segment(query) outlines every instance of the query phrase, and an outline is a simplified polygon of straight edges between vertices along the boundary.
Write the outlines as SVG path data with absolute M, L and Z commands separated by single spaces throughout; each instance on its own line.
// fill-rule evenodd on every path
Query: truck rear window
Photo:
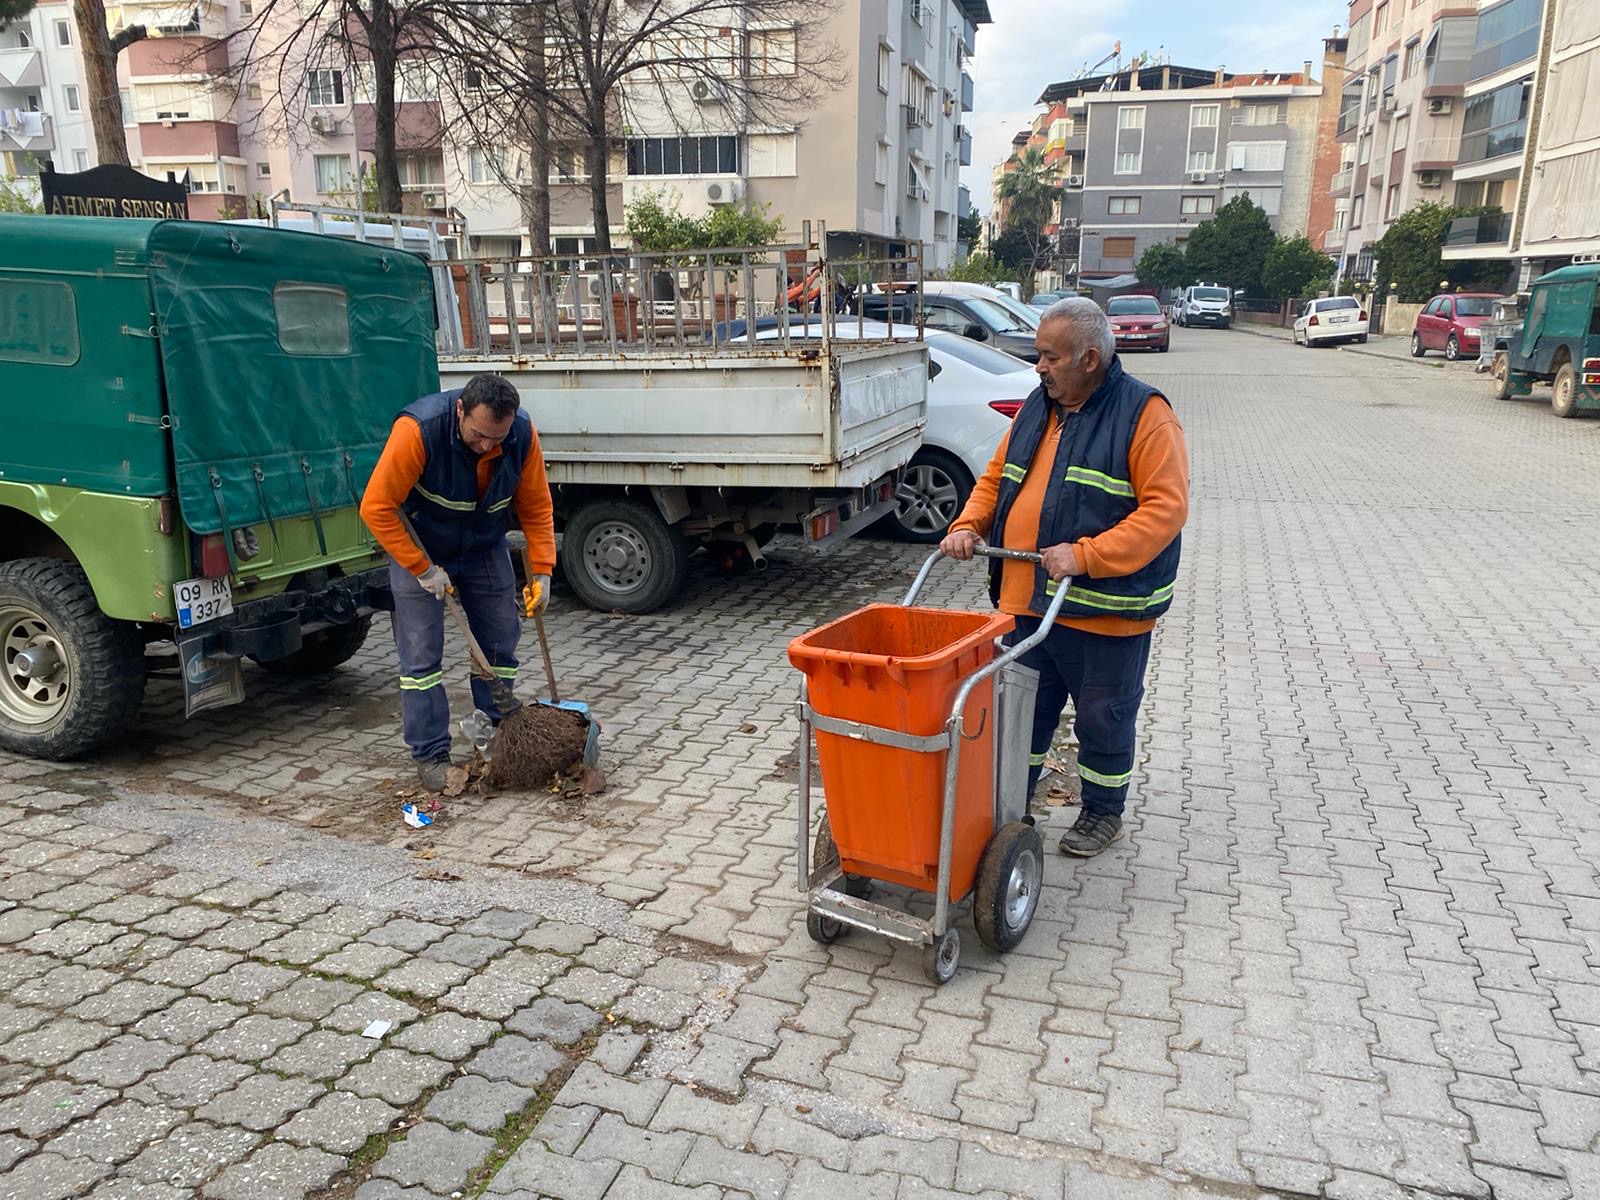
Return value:
M 25 363 L 70 366 L 79 361 L 80 345 L 74 292 L 71 286 L 62 282 L 9 279 L 0 279 L 0 360 Z
M 351 340 L 347 292 L 341 287 L 319 284 L 284 282 L 274 286 L 273 295 L 279 345 L 286 354 L 309 356 L 336 356 L 350 353 Z

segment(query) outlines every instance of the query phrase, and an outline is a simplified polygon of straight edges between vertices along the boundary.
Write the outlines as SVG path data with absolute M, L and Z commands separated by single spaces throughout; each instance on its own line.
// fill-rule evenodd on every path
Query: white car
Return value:
M 905 540 L 927 544 L 939 542 L 965 505 L 976 480 L 982 474 L 1014 415 L 1039 384 L 1034 370 L 1013 356 L 947 331 L 929 331 L 925 334 L 930 356 L 927 421 L 921 446 L 905 470 L 895 516 L 888 520 L 894 531 Z M 885 338 L 889 332 L 887 325 L 844 318 L 837 324 L 836 338 Z M 764 318 L 757 324 L 757 340 L 779 338 L 781 330 Z M 790 337 L 802 336 L 801 330 L 791 323 Z M 812 336 L 821 336 L 813 317 Z
M 1292 337 L 1296 343 L 1311 346 L 1349 341 L 1363 343 L 1368 342 L 1369 326 L 1368 313 L 1354 297 L 1342 296 L 1311 300 L 1305 304 L 1293 327 Z

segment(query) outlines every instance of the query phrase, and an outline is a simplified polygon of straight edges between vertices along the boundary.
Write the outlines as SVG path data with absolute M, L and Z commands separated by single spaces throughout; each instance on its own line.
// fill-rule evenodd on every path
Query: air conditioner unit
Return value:
M 427 192 L 421 194 L 421 203 L 422 207 L 431 209 L 444 207 L 445 199 L 444 194 L 439 192 Z
M 1427 111 L 1429 115 L 1434 116 L 1449 115 L 1453 110 L 1453 101 L 1451 97 L 1434 97 L 1427 100 Z
M 1206 182 L 1208 173 L 1204 171 L 1192 171 L 1189 175 L 1189 179 L 1191 183 L 1201 184 Z
M 174 119 L 170 118 L 165 118 L 161 120 L 161 126 L 168 128 L 174 128 L 176 123 Z
M 742 199 L 743 185 L 741 180 L 733 179 L 724 179 L 709 183 L 706 190 L 707 202 L 712 205 L 724 205 L 736 203 Z
M 1384 113 L 1394 113 L 1398 107 L 1398 98 L 1392 94 L 1388 94 L 1383 97 L 1381 108 Z
M 1070 175 L 1066 177 L 1065 184 L 1066 188 L 1082 188 L 1084 185 L 1084 177 L 1081 175 Z
M 1079 224 L 1079 218 L 1073 217 L 1064 217 L 1061 223 L 1063 229 L 1076 229 Z
M 310 126 L 312 131 L 320 135 L 329 135 L 337 132 L 339 124 L 337 117 L 331 115 L 315 113 L 310 117 Z
M 705 105 L 720 103 L 720 99 L 715 88 L 709 80 L 700 79 L 694 81 L 689 88 L 689 92 L 692 99 L 696 104 Z
M 1444 172 L 1435 170 L 1425 170 L 1418 173 L 1418 187 L 1426 189 L 1436 189 L 1443 187 L 1444 177 Z

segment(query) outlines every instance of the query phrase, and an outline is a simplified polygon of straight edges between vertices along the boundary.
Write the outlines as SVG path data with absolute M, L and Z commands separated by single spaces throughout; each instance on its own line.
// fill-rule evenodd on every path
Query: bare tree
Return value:
M 548 160 L 549 142 L 576 142 L 584 149 L 597 251 L 610 252 L 610 157 L 624 126 L 644 117 L 692 137 L 703 105 L 718 105 L 739 129 L 789 123 L 849 77 L 837 66 L 841 51 L 824 33 L 832 7 L 828 0 L 528 0 L 460 6 L 434 29 L 440 54 L 466 68 L 448 75 L 462 90 L 455 98 L 465 125 L 481 145 L 521 144 Z M 530 161 L 530 230 L 536 245 L 548 246 L 547 170 Z
M 128 25 L 114 36 L 110 33 L 103 0 L 73 0 L 73 14 L 84 64 L 85 97 L 95 137 L 97 163 L 129 165 L 130 159 L 127 148 L 117 76 L 117 56 L 128 46 L 147 37 L 147 26 Z

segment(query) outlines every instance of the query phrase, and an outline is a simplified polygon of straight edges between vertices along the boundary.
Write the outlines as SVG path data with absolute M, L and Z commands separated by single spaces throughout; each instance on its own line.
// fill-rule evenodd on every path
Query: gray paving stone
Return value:
M 261 944 L 250 951 L 251 957 L 262 962 L 290 967 L 304 967 L 316 963 L 318 971 L 323 969 L 321 964 L 346 947 L 353 940 L 350 935 L 315 930 L 302 927 L 293 927 L 280 937 Z
M 132 1024 L 151 1012 L 168 1007 L 182 994 L 179 989 L 168 986 L 151 984 L 136 980 L 123 980 L 97 995 L 89 997 L 69 1010 L 69 1014 L 84 1019 L 119 1026 Z
M 0 1132 L 15 1133 L 30 1139 L 39 1139 L 92 1114 L 114 1099 L 116 1094 L 107 1088 L 93 1084 L 77 1083 L 57 1079 L 38 1083 L 19 1094 L 0 1102 Z
M 190 1122 L 174 1130 L 164 1138 L 147 1146 L 140 1154 L 122 1168 L 122 1173 L 142 1181 L 164 1183 L 178 1188 L 195 1189 L 227 1166 L 244 1158 L 262 1140 L 260 1135 L 243 1129 L 218 1127 L 204 1122 Z
M 699 1096 L 684 1086 L 674 1085 L 669 1089 L 651 1120 L 649 1127 L 656 1130 L 686 1132 L 714 1138 L 731 1150 L 742 1148 L 750 1141 L 762 1112 L 762 1105 L 750 1099 L 731 1104 L 712 1098 Z
M 1022 1159 L 998 1155 L 973 1142 L 964 1142 L 959 1151 L 955 1186 L 957 1190 L 974 1192 L 992 1188 L 1030 1197 L 1058 1197 L 1064 1194 L 1064 1166 L 1060 1160 L 1042 1159 Z
M 841 1194 L 864 1200 L 894 1200 L 898 1189 L 899 1179 L 893 1175 L 881 1174 L 869 1177 L 861 1177 L 828 1169 L 812 1161 L 801 1160 L 784 1195 L 786 1200 L 836 1200 Z
M 636 980 L 662 956 L 657 951 L 610 936 L 604 936 L 578 954 L 578 963 L 601 972 L 619 975 Z
M 491 937 L 513 942 L 539 925 L 541 919 L 537 914 L 500 909 L 488 909 L 462 925 L 460 931 L 469 935 Z
M 212 999 L 243 1004 L 255 1005 L 285 990 L 301 978 L 295 971 L 266 962 L 248 962 L 236 961 L 236 965 L 196 986 L 195 991 Z
M 567 1065 L 568 1060 L 562 1053 L 546 1043 L 527 1039 L 515 1034 L 506 1034 L 481 1051 L 466 1064 L 466 1072 L 492 1080 L 511 1082 L 525 1087 L 536 1088 L 542 1086 L 552 1073 Z
M 215 999 L 236 999 L 247 1001 L 259 999 L 258 995 L 236 995 L 210 991 L 202 985 L 241 962 L 241 956 L 230 951 L 205 949 L 195 946 L 183 946 L 137 970 L 136 977 L 149 982 L 194 989 Z
M 515 1195 L 520 1200 L 527 1196 L 551 1196 L 569 1200 L 598 1200 L 610 1194 L 609 1189 L 620 1173 L 622 1164 L 612 1161 L 583 1162 L 549 1152 L 542 1144 L 530 1139 L 515 1151 L 490 1183 L 487 1194 L 492 1196 Z
M 375 1021 L 382 1020 L 395 1022 L 397 1026 L 407 1024 L 421 1015 L 420 1010 L 405 1002 L 377 991 L 367 991 L 337 1009 L 321 1022 L 324 1026 L 344 1032 L 359 1033 Z
M 619 1018 L 665 1030 L 678 1030 L 700 1009 L 698 998 L 645 985 L 641 985 L 617 1002 L 612 1011 Z
M 259 1012 L 272 1016 L 293 1018 L 313 1022 L 321 1020 L 362 992 L 356 984 L 309 976 L 298 979 L 281 992 L 274 992 L 254 1006 Z
M 164 1070 L 151 1075 L 127 1093 L 130 1097 L 146 1103 L 167 1105 L 177 1108 L 193 1109 L 209 1102 L 218 1094 L 230 1090 L 252 1073 L 252 1068 L 242 1063 L 215 1059 L 199 1054 L 193 1054 L 176 1061 Z
M 440 1006 L 473 1016 L 503 1021 L 533 1000 L 538 993 L 536 989 L 521 984 L 487 975 L 476 975 L 452 990 L 439 1000 Z
M 631 1070 L 646 1047 L 648 1040 L 643 1034 L 623 1032 L 615 1030 L 600 1035 L 588 1059 L 608 1074 L 623 1075 Z
M 230 1166 L 204 1188 L 202 1194 L 210 1200 L 281 1200 L 318 1191 L 326 1187 L 344 1164 L 343 1160 L 316 1149 L 275 1143 L 261 1148 L 244 1161 Z
M 337 1084 L 338 1088 L 358 1095 L 379 1098 L 393 1104 L 404 1106 L 412 1104 L 427 1091 L 438 1086 L 451 1072 L 450 1065 L 432 1057 L 393 1049 L 380 1050 L 371 1060 L 354 1066 Z
M 89 882 L 77 882 L 37 895 L 33 900 L 33 906 L 70 916 L 81 916 L 92 921 L 105 921 L 120 924 L 129 924 L 172 906 L 172 902 L 156 898 L 141 897 L 133 898 L 133 905 L 125 905 L 110 911 L 99 911 L 104 906 L 119 899 L 118 891 Z M 119 919 L 118 912 L 125 913 L 136 911 L 141 905 L 155 905 L 132 919 Z
M 482 969 L 493 959 L 510 948 L 512 943 L 504 939 L 476 936 L 454 931 L 442 939 L 427 946 L 421 952 L 424 957 L 450 962 L 476 970 Z
M 949 1138 L 918 1140 L 882 1135 L 874 1135 L 857 1140 L 853 1150 L 850 1167 L 851 1174 L 869 1176 L 882 1172 L 915 1176 L 937 1187 L 952 1187 L 955 1181 L 959 1143 Z
M 601 937 L 597 931 L 586 926 L 560 921 L 547 921 L 517 939 L 519 945 L 536 950 L 542 950 L 575 958 Z
M 16 1162 L 34 1152 L 38 1147 L 38 1142 L 12 1134 L 0 1134 L 0 1172 L 8 1171 Z
M 245 1078 L 235 1089 L 221 1094 L 195 1112 L 196 1119 L 211 1121 L 220 1125 L 234 1125 L 257 1131 L 268 1131 L 287 1121 L 293 1113 L 298 1112 L 325 1091 L 321 1086 L 300 1078 L 286 1079 L 263 1073 Z
M 283 922 L 292 926 L 299 926 L 333 907 L 332 901 L 294 891 L 284 891 L 251 906 L 247 911 L 253 915 Z
M 475 1132 L 492 1136 L 504 1126 L 508 1117 L 518 1114 L 539 1095 L 537 1090 L 502 1081 L 492 1081 L 479 1076 L 467 1075 L 456 1079 L 433 1097 L 423 1114 L 425 1118 L 450 1127 L 463 1126 Z
M 392 1143 L 387 1152 L 374 1168 L 374 1173 L 393 1180 L 405 1186 L 421 1186 L 441 1195 L 460 1188 L 494 1148 L 494 1140 L 469 1131 L 453 1130 L 432 1122 L 424 1121 L 410 1129 L 403 1140 Z
M 688 1188 L 710 1184 L 751 1196 L 755 1200 L 780 1200 L 792 1179 L 790 1168 L 782 1159 L 737 1152 L 709 1137 L 695 1137 L 692 1149 L 678 1172 L 675 1182 Z
M 471 977 L 471 970 L 457 964 L 422 958 L 412 958 L 381 975 L 374 986 L 388 992 L 431 999 L 436 999 Z
M 367 1181 L 355 1192 L 354 1200 L 437 1200 L 436 1194 L 419 1187 L 406 1188 L 389 1179 L 374 1178 Z
M 600 1115 L 600 1111 L 593 1106 L 587 1105 L 571 1108 L 560 1105 L 552 1105 L 547 1109 L 530 1136 L 531 1140 L 540 1143 L 553 1153 L 570 1157 L 586 1136 Z
M 152 916 L 137 924 L 136 928 L 143 932 L 169 937 L 179 941 L 189 941 L 225 924 L 229 919 L 227 914 L 211 909 L 194 905 L 181 905 L 166 911 Z
M 64 959 L 75 959 L 125 933 L 122 927 L 106 922 L 99 922 L 80 919 L 70 919 L 36 933 L 19 947 L 27 952 L 47 954 Z
M 46 1151 L 25 1160 L 0 1178 L 0 1200 L 75 1200 L 86 1193 L 91 1186 L 111 1173 L 112 1165 L 83 1158 L 71 1159 Z
M 407 960 L 406 952 L 384 945 L 355 941 L 337 952 L 319 960 L 316 965 L 318 972 L 363 981 L 369 981 Z
M 216 1033 L 197 1045 L 196 1049 L 205 1054 L 245 1062 L 260 1062 L 306 1034 L 313 1026 L 308 1022 L 257 1014 L 243 1018 L 227 1028 Z
M 194 1192 L 162 1183 L 149 1183 L 135 1179 L 113 1178 L 100 1184 L 88 1196 L 88 1200 L 192 1200 Z
M 770 1156 L 779 1153 L 795 1156 L 802 1161 L 815 1161 L 833 1171 L 842 1172 L 847 1171 L 854 1144 L 830 1131 L 774 1106 L 762 1111 L 749 1142 L 759 1154 Z
M 63 1010 L 106 990 L 119 981 L 119 977 L 115 972 L 73 964 L 56 966 L 17 985 L 8 998 L 17 1003 L 43 1008 Z M 36 962 L 53 965 L 56 960 L 40 955 Z
M 284 1047 L 261 1064 L 264 1069 L 282 1074 L 300 1076 L 315 1080 L 328 1081 L 341 1077 L 355 1064 L 374 1055 L 384 1043 L 355 1034 L 344 1034 L 329 1030 L 317 1029 L 290 1045 Z
M 633 1127 L 614 1113 L 602 1113 L 573 1156 L 582 1161 L 619 1161 L 635 1165 L 645 1170 L 652 1178 L 664 1182 L 672 1181 L 693 1147 L 695 1139 L 689 1134 L 654 1131 Z
M 49 1010 L 20 1004 L 0 1003 L 0 1045 L 16 1035 L 33 1030 L 48 1022 L 54 1015 Z
M 427 946 L 442 939 L 452 931 L 448 926 L 405 918 L 396 918 L 365 934 L 363 940 L 396 948 L 411 953 L 419 952 Z
M 493 961 L 484 971 L 493 978 L 506 980 L 536 989 L 542 989 L 572 969 L 575 963 L 569 958 L 548 952 L 518 948 L 509 951 Z
M 191 1046 L 242 1018 L 250 1011 L 240 1005 L 194 997 L 184 997 L 165 1009 L 152 1013 L 133 1026 L 133 1031 L 143 1036 L 179 1045 Z
M 5 1057 L 15 1062 L 46 1068 L 56 1067 L 107 1042 L 116 1034 L 116 1030 L 110 1026 L 69 1017 L 60 1017 L 36 1029 L 13 1038 L 5 1046 Z
M 50 1140 L 49 1150 L 66 1158 L 87 1158 L 100 1163 L 118 1164 L 133 1158 L 149 1143 L 159 1139 L 186 1119 L 182 1112 L 168 1107 L 147 1105 L 134 1101 L 124 1101 L 101 1108 L 91 1117 L 76 1122 Z
M 193 899 L 200 904 L 235 909 L 244 909 L 269 901 L 280 892 L 272 885 L 239 880 L 230 880 L 207 888 L 194 895 Z
M 96 889 L 102 896 L 100 902 L 82 913 L 87 919 L 108 922 L 120 925 L 133 925 L 170 910 L 177 906 L 177 901 L 165 897 L 134 894 L 120 894 L 113 889 Z
M 468 1057 L 477 1049 L 488 1043 L 498 1030 L 496 1023 L 465 1017 L 455 1012 L 442 1012 L 423 1019 L 407 1027 L 390 1040 L 399 1048 L 427 1054 L 451 1062 L 457 1062 Z
M 612 1004 L 633 989 L 633 981 L 627 977 L 580 966 L 572 969 L 545 989 L 548 995 L 598 1008 Z
M 647 1127 L 671 1085 L 665 1080 L 654 1079 L 632 1082 L 608 1075 L 592 1062 L 584 1062 L 579 1064 L 557 1095 L 557 1102 L 570 1107 L 588 1104 L 621 1115 L 629 1124 L 639 1128 Z
M 551 997 L 543 997 L 514 1014 L 504 1025 L 508 1030 L 532 1038 L 569 1046 L 575 1044 L 602 1022 L 600 1014 L 585 1006 L 564 1001 Z
M 277 922 L 261 920 L 239 915 L 196 939 L 195 944 L 204 948 L 220 949 L 247 954 L 291 931 L 290 926 Z
M 402 1114 L 400 1109 L 375 1098 L 357 1096 L 350 1092 L 334 1091 L 326 1094 L 279 1129 L 275 1135 L 278 1139 L 299 1144 L 315 1146 L 335 1154 L 350 1155 L 361 1149 L 371 1137 L 388 1131 Z

